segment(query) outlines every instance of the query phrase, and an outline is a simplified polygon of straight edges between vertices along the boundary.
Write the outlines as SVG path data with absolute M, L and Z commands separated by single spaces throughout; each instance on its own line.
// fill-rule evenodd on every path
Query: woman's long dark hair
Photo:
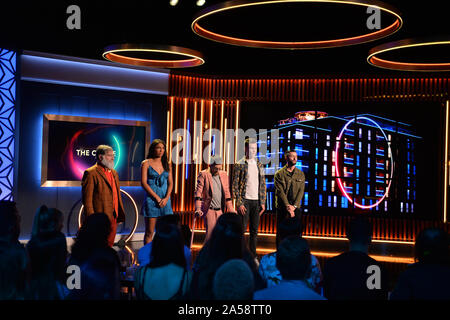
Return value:
M 167 150 L 166 145 L 164 141 L 159 139 L 154 139 L 156 140 L 153 140 L 150 146 L 147 154 L 146 159 L 155 158 L 155 155 L 154 155 L 156 147 L 158 144 L 162 144 L 164 147 L 164 153 L 161 159 L 162 164 L 165 171 L 169 171 L 169 164 L 167 154 Z
M 72 253 L 71 257 L 75 259 L 80 263 L 86 260 L 96 249 L 107 248 L 109 247 L 108 242 L 108 238 L 111 228 L 111 224 L 107 215 L 103 213 L 95 213 L 88 216 L 78 232 L 75 242 L 72 247 Z
M 186 261 L 184 255 L 184 247 L 182 235 L 177 225 L 158 220 L 155 229 L 155 236 L 152 242 L 151 259 L 149 266 L 151 268 L 161 267 L 173 263 L 178 265 L 181 267 L 186 268 Z

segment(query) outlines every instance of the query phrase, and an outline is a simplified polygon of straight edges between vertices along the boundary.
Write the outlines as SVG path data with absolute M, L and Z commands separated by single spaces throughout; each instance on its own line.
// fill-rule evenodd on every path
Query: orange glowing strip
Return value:
M 179 135 L 177 132 L 176 140 L 177 146 L 176 144 L 177 155 L 175 169 L 175 194 L 177 194 L 178 190 L 178 176 L 179 158 L 179 139 Z
M 449 119 L 449 105 L 450 103 L 447 99 L 446 104 L 445 123 L 445 145 L 444 168 L 445 171 L 444 175 L 444 201 L 443 218 L 443 222 L 446 223 L 447 221 L 447 201 L 448 179 L 448 165 L 449 167 L 448 158 L 448 141 Z
M 169 135 L 170 119 L 170 112 L 168 109 L 167 113 L 167 117 L 166 132 L 166 145 L 169 150 L 170 150 L 169 139 Z M 167 150 L 166 152 L 168 152 Z
M 226 164 L 228 160 L 228 156 L 226 153 L 226 148 L 227 144 L 226 137 L 227 119 L 226 117 L 224 120 L 224 127 L 225 129 L 223 135 L 223 147 L 222 151 L 223 157 L 223 167 L 222 169 L 228 172 L 228 171 L 226 168 Z
M 229 1 L 212 6 L 200 12 L 195 18 L 191 25 L 192 30 L 198 35 L 211 40 L 224 43 L 241 46 L 264 48 L 291 49 L 301 49 L 328 48 L 359 44 L 380 39 L 394 33 L 400 29 L 403 23 L 400 15 L 396 9 L 386 4 L 379 1 L 371 1 L 371 3 L 364 1 L 349 0 L 345 1 L 339 0 L 282 0 L 252 1 L 239 0 L 235 1 Z M 264 41 L 247 39 L 227 36 L 207 30 L 199 25 L 199 21 L 208 16 L 224 11 L 245 7 L 281 3 L 287 3 L 285 2 L 330 3 L 355 5 L 367 7 L 376 7 L 381 10 L 395 16 L 396 20 L 389 26 L 374 32 L 358 36 L 340 39 L 319 41 L 309 41 L 305 42 L 291 41 L 281 42 L 283 41 Z
M 201 169 L 203 161 L 203 155 L 202 151 L 203 145 L 203 130 L 204 112 L 204 100 L 201 100 L 201 125 L 199 141 L 199 147 L 200 163 L 198 164 L 199 168 L 199 170 Z
M 182 191 L 181 198 L 181 211 L 184 211 L 184 205 L 185 175 L 185 171 L 187 170 L 186 163 L 186 159 L 187 151 L 186 153 L 187 145 L 187 135 L 183 135 L 183 158 L 181 184 Z M 186 132 L 187 128 L 187 110 L 188 102 L 187 98 L 185 98 L 184 109 L 184 120 L 183 125 L 184 133 Z
M 156 45 L 134 44 L 122 44 L 118 45 L 113 45 L 109 46 L 104 49 L 103 58 L 110 61 L 114 62 L 140 66 L 164 68 L 178 68 L 198 66 L 203 64 L 205 62 L 201 53 L 191 49 L 174 46 Z M 122 54 L 124 52 L 135 52 L 158 53 L 163 53 L 181 56 L 189 59 L 173 59 L 163 60 L 135 58 L 126 56 Z
M 422 41 L 414 39 L 404 39 L 402 40 L 386 43 L 375 47 L 370 50 L 367 58 L 367 62 L 372 65 L 377 67 L 394 70 L 411 71 L 450 71 L 450 63 L 419 63 L 407 62 L 389 61 L 375 56 L 385 52 L 407 48 L 428 46 L 445 45 L 450 45 L 450 40 L 430 40 Z
M 210 111 L 209 128 L 210 132 L 209 139 L 209 144 L 211 149 L 210 150 L 212 149 L 211 143 L 212 141 L 212 131 L 213 127 L 212 126 L 212 118 L 213 104 L 213 100 L 211 100 L 210 105 Z M 209 150 L 208 159 L 208 165 L 211 161 L 210 162 L 211 157 L 211 153 Z
M 171 103 L 170 120 L 170 129 L 169 133 L 170 137 L 168 146 L 169 156 L 169 163 L 172 163 L 172 156 L 171 158 L 172 152 L 172 142 L 173 136 L 172 138 L 173 126 L 173 115 L 174 101 L 174 97 L 171 97 Z
M 221 125 L 220 129 L 221 135 L 223 134 L 223 130 L 224 126 L 223 127 L 224 115 L 224 100 L 222 100 L 221 103 Z M 223 144 L 223 140 L 224 142 L 223 136 L 220 141 L 220 152 L 222 152 Z M 222 157 L 224 157 L 224 154 L 222 154 Z
M 194 104 L 194 118 L 193 122 L 194 130 L 193 148 L 192 155 L 193 153 L 193 158 L 195 157 L 194 165 L 195 167 L 195 177 L 193 178 L 197 179 L 198 173 L 198 168 L 197 164 L 198 160 L 197 161 L 198 153 L 197 148 L 198 146 L 196 132 L 197 111 L 197 101 L 195 101 Z
M 368 255 L 371 257 L 376 260 L 380 262 L 401 263 L 407 264 L 411 264 L 415 262 L 414 258 L 402 257 L 395 257 L 375 255 Z M 311 252 L 314 256 L 332 258 L 344 252 L 331 252 L 315 251 L 311 251 Z M 268 254 L 276 251 L 275 249 L 257 248 L 256 251 L 260 254 Z M 196 250 L 200 250 L 203 246 L 204 245 L 193 244 L 191 248 Z
M 238 145 L 238 137 L 239 119 L 239 100 L 237 100 L 236 103 L 236 117 L 235 124 L 236 122 L 235 131 L 235 146 L 234 163 L 238 162 L 237 161 Z

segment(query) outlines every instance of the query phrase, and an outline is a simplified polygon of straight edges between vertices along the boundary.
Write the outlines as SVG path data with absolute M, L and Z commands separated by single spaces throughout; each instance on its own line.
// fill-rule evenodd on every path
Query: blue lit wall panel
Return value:
M 0 200 L 13 200 L 14 174 L 15 120 L 16 98 L 16 53 L 5 49 L 0 49 Z

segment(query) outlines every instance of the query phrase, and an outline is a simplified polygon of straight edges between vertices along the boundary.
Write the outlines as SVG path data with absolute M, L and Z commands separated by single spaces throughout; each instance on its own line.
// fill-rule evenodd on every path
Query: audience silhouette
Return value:
M 41 206 L 36 213 L 33 226 L 32 236 L 26 247 L 30 258 L 31 272 L 31 280 L 30 287 L 31 299 L 44 300 L 55 300 L 64 299 L 68 292 L 65 287 L 66 277 L 66 267 L 67 251 L 66 236 L 61 232 L 62 226 L 62 220 L 63 216 L 62 212 L 54 208 L 48 208 L 45 206 Z
M 178 300 L 184 298 L 187 294 L 189 289 L 192 276 L 190 271 L 188 270 L 183 248 L 184 247 L 182 235 L 177 225 L 168 222 L 163 219 L 158 219 L 156 223 L 154 239 L 152 241 L 151 255 L 149 264 L 142 267 L 138 270 L 135 276 L 135 284 L 136 294 L 138 299 L 162 300 Z
M 368 219 L 364 217 L 357 217 L 350 221 L 347 230 L 347 237 L 349 240 L 349 251 L 348 251 L 330 259 L 325 263 L 324 270 L 324 294 L 327 299 L 332 300 L 358 300 L 387 299 L 389 290 L 388 285 L 389 281 L 387 272 L 380 263 L 375 260 L 368 255 L 368 249 L 371 242 L 372 234 L 372 225 Z M 373 288 L 367 285 L 370 275 L 371 277 L 369 266 L 375 266 L 379 268 L 380 286 Z

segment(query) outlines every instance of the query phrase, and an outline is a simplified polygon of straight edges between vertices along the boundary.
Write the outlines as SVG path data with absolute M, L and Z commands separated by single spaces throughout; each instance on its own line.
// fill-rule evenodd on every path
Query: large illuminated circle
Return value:
M 425 72 L 440 71 L 450 71 L 450 62 L 436 63 L 414 62 L 406 62 L 387 60 L 376 57 L 381 53 L 390 51 L 399 50 L 407 48 L 420 47 L 430 47 L 430 49 L 435 48 L 438 46 L 446 45 L 450 45 L 450 39 L 431 39 L 425 40 L 406 39 L 387 43 L 375 47 L 370 50 L 367 59 L 368 63 L 374 66 L 386 69 L 402 71 L 421 71 Z
M 365 1 L 361 0 L 268 0 L 264 1 L 248 0 L 236 0 L 219 3 L 211 6 L 199 12 L 194 19 L 191 25 L 192 30 L 198 35 L 207 39 L 228 44 L 240 46 L 263 48 L 280 49 L 313 49 L 338 47 L 363 43 L 377 40 L 390 35 L 398 31 L 401 27 L 403 23 L 402 19 L 398 10 L 391 6 L 380 1 L 374 0 Z M 243 7 L 258 6 L 290 2 L 319 3 L 327 3 L 368 7 L 374 7 L 392 15 L 396 18 L 392 24 L 382 29 L 366 34 L 358 36 L 338 39 L 319 41 L 308 41 L 304 42 L 296 41 L 267 41 L 247 39 L 228 36 L 210 31 L 200 25 L 200 21 L 205 18 L 220 12 L 238 9 Z
M 338 158 L 339 160 L 339 153 L 340 142 L 343 134 L 349 125 L 355 121 L 354 118 L 347 122 L 340 132 L 336 140 L 335 157 L 335 161 L 336 179 L 338 183 L 339 188 L 343 194 L 348 200 L 350 203 L 354 203 L 355 206 L 362 209 L 370 209 L 379 205 L 385 198 L 388 194 L 392 181 L 394 166 L 394 162 L 392 154 L 390 142 L 387 137 L 383 129 L 376 122 L 371 119 L 367 117 L 357 117 L 357 119 L 364 119 L 374 124 L 382 133 L 388 145 L 388 156 L 391 160 L 391 170 L 388 185 L 384 194 L 375 204 L 369 205 L 363 205 L 359 203 L 353 201 L 353 200 L 348 194 L 343 186 L 340 176 Z
M 201 65 L 205 63 L 203 56 L 200 52 L 187 48 L 175 46 L 167 45 L 134 44 L 127 43 L 125 44 L 117 44 L 106 47 L 102 56 L 107 60 L 114 62 L 131 65 L 151 67 L 162 68 L 181 68 L 197 66 Z M 146 59 L 130 57 L 123 54 L 125 52 L 141 52 L 162 53 L 176 55 L 181 57 L 181 60 L 169 59 L 165 60 L 159 59 Z
M 131 201 L 133 204 L 135 211 L 135 223 L 130 234 L 126 237 L 125 242 L 128 242 L 134 234 L 138 224 L 138 209 L 136 204 L 134 200 L 129 193 L 125 192 L 124 190 L 120 189 L 120 191 L 126 195 Z M 80 228 L 82 223 L 81 222 L 82 214 L 84 206 L 85 205 L 82 205 L 79 211 L 78 218 L 78 228 Z

